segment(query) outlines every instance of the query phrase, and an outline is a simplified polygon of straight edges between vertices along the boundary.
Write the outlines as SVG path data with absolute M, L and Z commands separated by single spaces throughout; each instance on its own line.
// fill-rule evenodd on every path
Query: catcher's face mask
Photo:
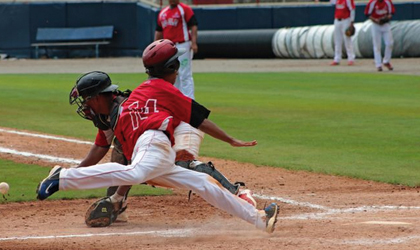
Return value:
M 87 105 L 86 104 L 87 101 L 93 97 L 89 96 L 84 98 L 80 96 L 76 86 L 71 90 L 70 94 L 69 99 L 70 106 L 76 104 L 78 107 L 76 111 L 78 115 L 85 119 L 92 120 L 95 115 L 94 111 Z

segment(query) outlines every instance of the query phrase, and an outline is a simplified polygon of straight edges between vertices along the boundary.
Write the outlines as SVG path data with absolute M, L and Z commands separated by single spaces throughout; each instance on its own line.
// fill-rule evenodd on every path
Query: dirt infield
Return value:
M 271 235 L 258 231 L 251 225 L 214 208 L 195 195 L 188 203 L 186 191 L 176 190 L 174 196 L 156 197 L 131 197 L 129 203 L 129 223 L 115 223 L 109 228 L 87 228 L 83 220 L 85 211 L 92 200 L 69 200 L 1 204 L 0 209 L 0 249 L 183 249 L 369 249 L 417 249 L 420 244 L 420 189 L 297 171 L 290 171 L 203 157 L 203 161 L 211 160 L 229 179 L 245 181 L 248 187 L 254 191 L 259 208 L 263 208 L 265 203 L 276 201 L 281 207 L 277 230 Z M 38 72 L 59 72 L 63 68 L 68 72 L 78 73 L 91 70 L 100 70 L 116 72 L 136 72 L 141 59 L 96 60 L 20 61 L 0 61 L 1 73 Z M 327 60 L 307 61 L 298 62 L 293 60 L 288 63 L 269 60 L 209 60 L 201 60 L 195 64 L 196 71 L 228 71 L 246 68 L 250 71 L 262 71 L 263 65 L 270 64 L 264 71 L 275 71 L 273 64 L 277 67 L 282 65 L 281 71 L 302 71 L 303 64 L 306 71 L 322 72 L 321 67 L 330 70 L 363 70 L 375 72 L 371 60 L 360 60 L 358 65 L 352 67 L 346 66 L 330 67 Z M 30 136 L 33 132 L 23 135 L 12 132 L 10 128 L 0 128 L 0 147 L 38 154 L 75 159 L 82 158 L 91 146 L 55 139 Z M 403 60 L 394 60 L 396 70 L 391 73 L 417 74 L 419 64 L 417 59 Z M 24 157 L 18 154 L 0 153 L 0 158 L 50 167 L 55 164 L 36 157 Z M 208 65 L 198 70 L 198 63 Z M 116 70 L 123 68 L 120 64 L 125 64 L 125 70 Z

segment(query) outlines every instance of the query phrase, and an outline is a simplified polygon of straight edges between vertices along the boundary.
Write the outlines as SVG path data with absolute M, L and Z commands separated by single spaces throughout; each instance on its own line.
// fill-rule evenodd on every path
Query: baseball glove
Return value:
M 351 25 L 346 29 L 345 34 L 346 36 L 350 37 L 354 35 L 356 30 L 354 26 L 355 25 Z
M 85 222 L 87 226 L 92 227 L 106 227 L 112 224 L 116 219 L 118 215 L 119 211 L 121 207 L 121 203 L 112 203 L 110 197 L 106 197 L 98 200 L 93 203 L 88 209 L 85 216 Z
M 379 24 L 382 25 L 389 22 L 390 20 L 388 16 L 386 16 L 380 19 L 379 20 Z

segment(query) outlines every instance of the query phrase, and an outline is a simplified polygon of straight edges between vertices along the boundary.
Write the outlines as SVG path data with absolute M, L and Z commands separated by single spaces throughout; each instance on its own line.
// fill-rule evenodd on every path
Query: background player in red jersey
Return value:
M 161 10 L 158 16 L 157 27 L 155 33 L 155 40 L 168 39 L 176 44 L 177 48 L 181 48 L 186 50 L 186 53 L 179 57 L 180 65 L 175 85 L 182 93 L 191 98 L 194 99 L 194 83 L 192 75 L 192 68 L 191 70 L 193 54 L 198 52 L 197 39 L 197 27 L 198 23 L 193 11 L 189 6 L 177 0 L 169 0 L 169 5 Z
M 258 210 L 254 206 L 234 195 L 220 185 L 211 177 L 205 174 L 183 168 L 174 164 L 176 154 L 172 147 L 174 140 L 174 130 L 181 121 L 186 122 L 217 139 L 224 141 L 235 147 L 242 147 L 255 146 L 257 141 L 243 141 L 232 137 L 207 118 L 211 111 L 183 94 L 173 86 L 179 67 L 178 56 L 185 52 L 176 48 L 174 43 L 168 40 L 160 40 L 148 45 L 143 54 L 143 62 L 150 78 L 134 89 L 129 98 L 118 106 L 114 103 L 112 94 L 98 94 L 94 96 L 80 96 L 76 85 L 72 95 L 78 105 L 87 106 L 97 114 L 109 115 L 114 134 L 121 143 L 125 156 L 132 162 L 127 166 L 116 163 L 107 163 L 81 168 L 74 168 L 66 169 L 58 167 L 53 168 L 50 173 L 37 187 L 38 199 L 43 200 L 59 190 L 97 188 L 118 185 L 118 190 L 109 200 L 114 204 L 120 204 L 124 197 L 127 186 L 148 182 L 152 182 L 162 186 L 181 188 L 194 191 L 212 205 L 244 220 L 267 232 L 273 233 L 279 209 L 277 204 L 272 203 L 263 210 Z
M 353 25 L 355 17 L 355 9 L 354 0 L 330 0 L 331 4 L 335 4 L 334 25 L 334 40 L 335 54 L 333 62 L 330 65 L 334 66 L 339 65 L 342 58 L 342 47 L 343 41 L 346 48 L 348 64 L 350 66 L 354 64 L 355 56 L 353 45 L 351 37 L 345 36 L 346 29 Z
M 391 0 L 370 0 L 365 9 L 365 14 L 373 23 L 371 28 L 374 56 L 375 65 L 378 71 L 382 71 L 382 64 L 390 70 L 394 70 L 390 62 L 392 54 L 393 44 L 394 43 L 390 25 L 389 21 L 391 20 L 392 16 L 395 12 L 394 6 Z M 384 56 L 382 62 L 381 50 L 382 36 L 385 44 L 385 49 Z

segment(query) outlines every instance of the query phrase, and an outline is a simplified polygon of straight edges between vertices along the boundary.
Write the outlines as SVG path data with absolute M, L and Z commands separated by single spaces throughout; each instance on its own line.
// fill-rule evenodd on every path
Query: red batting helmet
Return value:
M 147 46 L 143 53 L 142 59 L 147 73 L 152 76 L 159 77 L 172 73 L 179 69 L 179 64 L 178 57 L 187 51 L 184 49 L 178 49 L 173 42 L 167 39 L 161 39 L 154 42 Z

